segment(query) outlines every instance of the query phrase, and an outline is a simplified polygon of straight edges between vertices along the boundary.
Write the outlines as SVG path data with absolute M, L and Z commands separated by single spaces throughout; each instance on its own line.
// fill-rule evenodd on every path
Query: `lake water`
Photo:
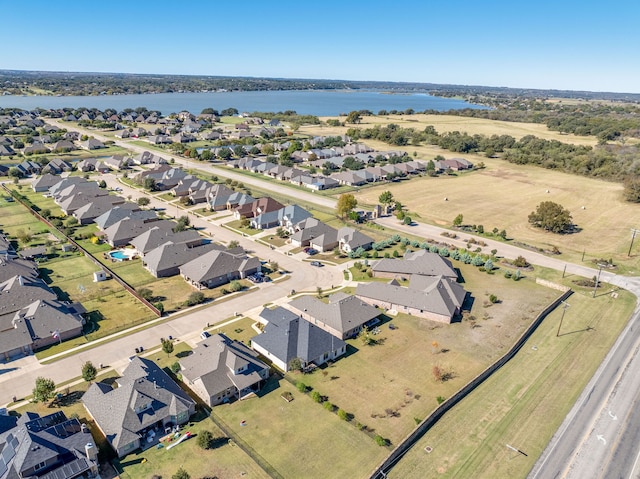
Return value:
M 292 110 L 300 114 L 308 114 L 320 116 L 333 116 L 356 110 L 369 110 L 375 113 L 381 110 L 394 110 L 403 111 L 409 108 L 419 111 L 429 109 L 441 111 L 467 108 L 482 109 L 486 107 L 468 103 L 462 100 L 432 96 L 426 93 L 390 94 L 381 91 L 343 90 L 303 90 L 299 91 L 264 91 L 148 94 L 125 95 L 52 97 L 46 96 L 0 96 L 0 108 L 9 107 L 30 110 L 37 108 L 52 109 L 68 107 L 73 108 L 84 107 L 101 109 L 112 108 L 120 111 L 127 108 L 145 107 L 150 110 L 159 110 L 163 115 L 186 110 L 198 115 L 205 107 L 220 110 L 228 108 L 235 108 L 242 112 L 274 112 Z

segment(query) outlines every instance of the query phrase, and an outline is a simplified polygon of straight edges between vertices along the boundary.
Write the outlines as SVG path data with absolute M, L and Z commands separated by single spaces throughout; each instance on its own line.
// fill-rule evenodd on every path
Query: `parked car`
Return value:
M 205 340 L 211 336 L 209 332 L 206 331 L 202 331 L 200 334 L 201 339 Z
M 309 264 L 311 264 L 311 266 L 319 267 L 323 267 L 324 266 L 323 263 L 317 261 L 313 261 Z
M 312 248 L 309 248 L 306 252 L 307 254 L 311 256 L 317 254 L 318 252 L 318 251 Z

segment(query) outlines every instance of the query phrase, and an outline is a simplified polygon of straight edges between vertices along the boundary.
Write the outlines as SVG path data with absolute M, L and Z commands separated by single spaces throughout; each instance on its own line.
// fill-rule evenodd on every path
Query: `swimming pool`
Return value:
M 123 261 L 132 259 L 134 255 L 133 252 L 130 253 L 125 250 L 116 250 L 108 253 L 111 258 L 112 259 L 118 261 Z

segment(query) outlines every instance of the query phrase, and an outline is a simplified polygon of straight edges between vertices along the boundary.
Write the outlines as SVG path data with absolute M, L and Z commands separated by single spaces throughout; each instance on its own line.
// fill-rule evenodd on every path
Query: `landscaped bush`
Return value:
M 342 420 L 347 421 L 349 417 L 348 413 L 344 410 L 342 409 L 338 409 L 337 416 Z
M 376 435 L 374 439 L 377 445 L 382 446 L 387 446 L 388 442 L 388 440 L 378 434 L 379 435 Z
M 305 383 L 301 382 L 297 382 L 296 384 L 296 388 L 301 392 L 305 393 L 307 390 L 307 386 Z
M 311 394 L 311 398 L 314 402 L 318 403 L 322 403 L 323 401 L 322 395 L 317 391 L 313 391 Z
M 323 403 L 323 407 L 327 410 L 331 412 L 333 412 L 334 406 L 331 402 L 327 401 Z
M 213 436 L 211 432 L 207 430 L 204 430 L 197 435 L 197 442 L 198 446 L 205 450 L 210 448 L 212 440 L 213 440 Z

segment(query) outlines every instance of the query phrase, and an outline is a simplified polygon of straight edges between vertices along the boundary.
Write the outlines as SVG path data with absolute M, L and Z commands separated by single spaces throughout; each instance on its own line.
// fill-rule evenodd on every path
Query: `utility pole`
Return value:
M 559 324 L 557 334 L 556 336 L 559 337 L 560 333 L 561 326 L 567 309 L 570 307 L 570 304 L 564 301 L 562 301 L 563 306 L 563 310 L 561 318 Z
M 598 263 L 599 273 L 598 271 L 597 280 L 596 278 L 593 294 L 592 298 L 593 297 L 595 298 L 598 285 L 599 285 L 600 280 L 600 276 L 602 269 L 605 265 Z
M 631 242 L 630 247 L 628 253 L 628 257 L 632 256 L 631 255 L 632 248 L 633 244 L 636 234 L 640 232 L 640 229 L 633 229 L 632 227 L 631 231 L 632 235 L 631 238 Z

